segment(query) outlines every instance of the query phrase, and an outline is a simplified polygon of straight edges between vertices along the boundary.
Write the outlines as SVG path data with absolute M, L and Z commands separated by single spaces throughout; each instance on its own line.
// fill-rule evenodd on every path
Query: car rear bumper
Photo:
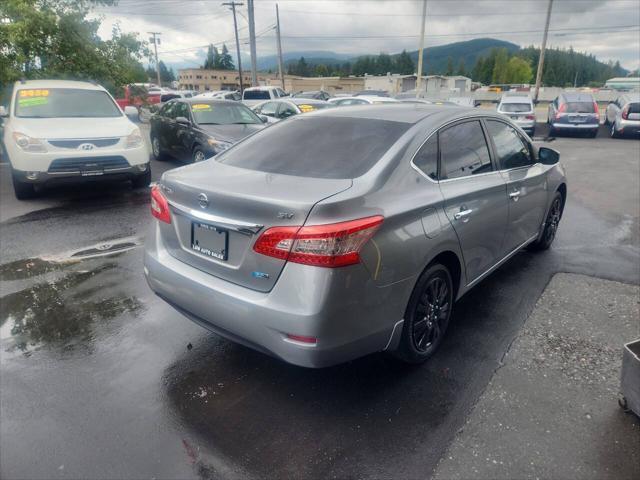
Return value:
M 559 130 L 563 129 L 572 130 L 599 130 L 599 124 L 589 123 L 572 124 L 566 123 L 552 123 L 553 128 Z
M 259 292 L 215 277 L 180 261 L 169 254 L 158 234 L 158 224 L 154 221 L 145 246 L 145 276 L 150 287 L 156 294 L 194 322 L 228 339 L 296 365 L 315 368 L 333 365 L 384 349 L 398 340 L 401 329 L 395 328 L 396 334 L 392 337 L 394 327 L 402 317 L 406 305 L 403 293 L 410 286 L 406 280 L 384 288 L 376 287 L 368 271 L 362 265 L 333 269 L 313 267 L 290 263 L 285 266 L 274 288 L 269 292 Z M 288 339 L 287 334 L 317 338 L 316 344 L 306 344 Z

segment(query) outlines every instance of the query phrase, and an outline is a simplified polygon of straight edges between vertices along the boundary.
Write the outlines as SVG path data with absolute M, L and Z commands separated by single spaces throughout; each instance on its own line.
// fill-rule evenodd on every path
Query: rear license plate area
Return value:
M 205 256 L 224 261 L 228 259 L 228 231 L 217 227 L 199 222 L 192 222 L 191 229 L 191 249 Z
M 569 121 L 572 123 L 585 123 L 587 119 L 585 118 L 587 117 L 577 116 L 569 116 Z

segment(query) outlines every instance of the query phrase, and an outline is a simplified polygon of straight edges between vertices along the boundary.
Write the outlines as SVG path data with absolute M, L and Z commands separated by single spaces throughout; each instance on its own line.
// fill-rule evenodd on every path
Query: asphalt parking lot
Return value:
M 151 293 L 142 275 L 142 244 L 150 218 L 147 190 L 132 191 L 129 185 L 106 185 L 51 190 L 34 201 L 18 202 L 12 195 L 8 165 L 0 164 L 0 279 L 2 302 L 0 318 L 0 461 L 3 478 L 285 478 L 289 477 L 430 478 L 494 375 L 552 277 L 560 271 L 636 285 L 640 283 L 640 141 L 633 139 L 610 140 L 603 126 L 598 138 L 558 138 L 549 144 L 560 151 L 569 179 L 569 198 L 555 245 L 545 253 L 521 252 L 471 292 L 457 305 L 450 329 L 439 353 L 425 365 L 409 368 L 379 354 L 328 369 L 310 370 L 288 365 L 217 337 L 186 320 Z M 638 420 L 612 408 L 622 422 L 635 422 L 629 442 L 640 443 Z M 154 179 L 178 162 L 152 162 Z M 632 457 L 620 471 L 631 476 L 638 470 Z M 545 409 L 545 404 L 532 404 L 533 409 Z M 544 137 L 544 125 L 535 134 Z

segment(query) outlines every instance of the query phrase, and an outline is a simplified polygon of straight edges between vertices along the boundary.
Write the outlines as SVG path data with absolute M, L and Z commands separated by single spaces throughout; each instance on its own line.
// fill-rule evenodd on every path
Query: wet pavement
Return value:
M 112 478 L 383 477 L 428 478 L 471 411 L 554 273 L 572 272 L 635 284 L 640 283 L 639 214 L 640 142 L 633 140 L 562 138 L 550 145 L 560 150 L 569 176 L 569 200 L 554 248 L 544 253 L 521 252 L 457 304 L 450 329 L 439 353 L 426 365 L 408 368 L 380 354 L 324 370 L 297 368 L 221 339 L 186 320 L 152 294 L 143 279 L 141 246 L 150 218 L 146 191 L 133 191 L 125 185 L 57 190 L 34 202 L 20 203 L 10 197 L 7 166 L 0 166 L 0 197 L 2 201 L 0 288 L 2 297 L 0 320 L 0 475 L 4 478 Z M 153 163 L 155 175 L 177 163 Z

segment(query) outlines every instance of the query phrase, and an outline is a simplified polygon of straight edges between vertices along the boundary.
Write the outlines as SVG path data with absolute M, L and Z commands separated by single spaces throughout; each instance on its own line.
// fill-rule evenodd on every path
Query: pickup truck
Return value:
M 289 96 L 289 93 L 284 92 L 281 88 L 270 86 L 259 86 L 255 87 L 251 87 L 247 88 L 243 91 L 242 102 L 251 108 L 252 107 L 267 100 L 273 100 Z
M 161 102 L 161 93 L 149 93 L 147 89 L 136 85 L 128 85 L 124 87 L 124 98 L 116 98 L 116 102 L 120 108 L 124 111 L 126 107 L 131 106 L 135 107 L 138 111 L 138 119 L 142 121 L 150 116 L 150 107 Z

